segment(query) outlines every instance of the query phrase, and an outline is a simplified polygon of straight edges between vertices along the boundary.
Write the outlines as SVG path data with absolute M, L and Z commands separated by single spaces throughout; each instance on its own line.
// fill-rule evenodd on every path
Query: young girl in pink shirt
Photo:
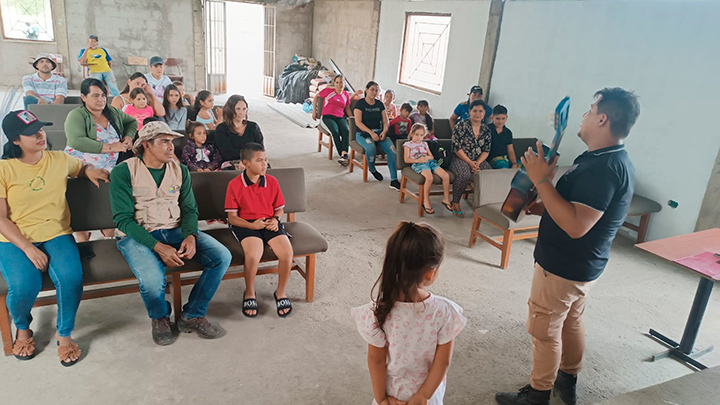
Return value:
M 359 333 L 368 344 L 368 361 L 374 396 L 374 405 L 403 404 L 407 402 L 434 405 L 442 405 L 446 386 L 446 376 L 452 355 L 454 338 L 462 331 L 466 323 L 462 308 L 449 299 L 431 294 L 425 289 L 436 281 L 445 251 L 444 236 L 429 225 L 402 221 L 388 241 L 381 275 L 375 284 L 378 289 L 377 299 L 373 302 L 351 310 Z
M 138 131 L 143 127 L 143 122 L 145 119 L 154 115 L 154 111 L 152 107 L 148 105 L 146 92 L 141 88 L 135 88 L 130 93 L 130 97 L 132 104 L 129 104 L 123 107 L 122 111 L 138 120 Z

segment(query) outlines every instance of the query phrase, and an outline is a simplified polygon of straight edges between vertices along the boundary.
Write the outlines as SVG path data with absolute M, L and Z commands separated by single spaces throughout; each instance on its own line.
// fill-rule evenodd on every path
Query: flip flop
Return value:
M 447 210 L 452 212 L 453 211 L 452 206 L 452 205 L 453 204 L 449 203 L 442 202 L 442 204 Z
M 427 208 L 423 205 L 423 209 L 425 213 L 431 215 L 435 213 L 434 209 L 432 208 L 429 209 Z
M 243 315 L 247 317 L 252 318 L 256 317 L 259 314 L 257 298 L 245 299 L 245 291 L 243 294 L 243 306 L 242 311 Z M 252 315 L 245 311 L 251 311 L 254 310 L 256 314 Z
M 457 210 L 459 211 L 453 210 L 452 209 L 452 214 L 457 217 L 462 218 L 464 217 L 462 210 Z
M 16 359 L 25 361 L 34 358 L 35 354 L 35 343 L 33 337 L 34 334 L 31 329 L 31 337 L 27 339 L 23 340 L 17 339 L 17 333 L 13 349 L 13 354 Z M 31 349 L 31 354 L 25 356 L 21 356 L 14 353 L 22 351 L 27 348 Z
M 81 351 L 76 343 L 72 341 L 69 346 L 60 346 L 59 341 L 57 341 L 58 351 L 58 355 L 60 359 L 60 363 L 64 366 L 69 367 L 80 361 Z M 73 354 L 77 354 L 78 358 L 76 360 L 69 362 L 64 361 L 70 358 Z
M 278 316 L 282 318 L 286 317 L 292 313 L 292 305 L 289 299 L 288 298 L 284 298 L 278 299 L 276 293 L 274 291 L 273 295 L 275 299 L 276 303 L 277 312 Z M 283 315 L 280 311 L 285 309 L 289 309 L 289 311 L 284 314 Z

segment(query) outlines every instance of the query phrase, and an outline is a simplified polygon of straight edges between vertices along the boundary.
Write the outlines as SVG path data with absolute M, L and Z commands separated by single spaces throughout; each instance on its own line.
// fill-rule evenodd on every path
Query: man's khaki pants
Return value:
M 565 279 L 544 270 L 536 263 L 529 301 L 529 315 L 526 328 L 532 337 L 533 347 L 533 366 L 531 376 L 531 387 L 537 390 L 552 390 L 558 370 L 575 375 L 580 371 L 585 345 L 585 330 L 582 320 L 587 294 L 596 281 L 578 282 Z

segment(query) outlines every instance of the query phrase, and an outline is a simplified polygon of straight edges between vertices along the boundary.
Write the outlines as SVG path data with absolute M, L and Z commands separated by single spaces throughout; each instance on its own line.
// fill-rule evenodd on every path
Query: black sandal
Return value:
M 242 311 L 243 315 L 247 317 L 252 318 L 257 316 L 259 312 L 258 309 L 258 303 L 256 298 L 246 299 L 245 298 L 245 291 L 243 294 L 243 306 Z M 246 311 L 252 311 L 253 309 L 255 312 L 254 316 L 250 314 Z
M 278 316 L 282 318 L 287 316 L 291 314 L 292 312 L 292 305 L 289 299 L 288 298 L 284 298 L 278 299 L 276 293 L 276 292 L 273 293 L 276 303 L 277 312 Z M 283 314 L 279 311 L 286 310 L 284 309 L 289 309 L 289 311 L 284 314 Z
M 425 213 L 430 215 L 435 214 L 435 212 L 433 208 L 429 208 L 429 209 L 423 205 L 423 209 Z
M 453 204 L 449 203 L 442 202 L 442 204 L 447 210 L 452 212 L 453 210 L 452 205 Z

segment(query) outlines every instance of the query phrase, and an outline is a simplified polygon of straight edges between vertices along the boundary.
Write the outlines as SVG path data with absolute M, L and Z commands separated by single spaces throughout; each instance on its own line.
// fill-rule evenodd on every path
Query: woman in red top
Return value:
M 345 116 L 352 116 L 350 109 L 350 100 L 356 98 L 356 93 L 351 97 L 348 92 L 344 90 L 345 84 L 342 75 L 338 75 L 333 78 L 332 83 L 333 87 L 328 87 L 319 92 L 314 99 L 312 116 L 313 120 L 317 120 L 316 106 L 319 98 L 323 99 L 322 118 L 322 124 L 329 130 L 332 135 L 337 151 L 340 156 L 338 163 L 345 167 L 349 165 L 348 151 L 349 143 L 349 126 Z

